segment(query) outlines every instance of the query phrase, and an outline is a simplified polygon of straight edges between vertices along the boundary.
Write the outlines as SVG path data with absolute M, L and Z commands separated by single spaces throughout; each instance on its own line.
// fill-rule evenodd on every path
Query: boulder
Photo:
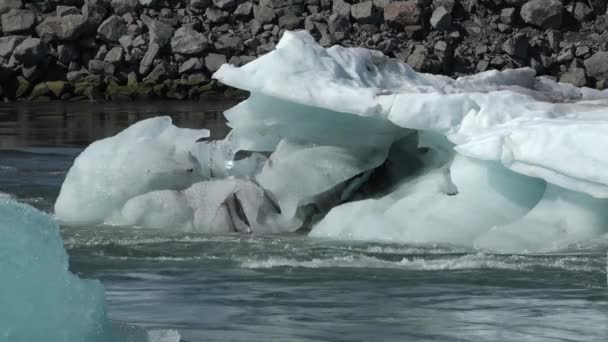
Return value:
M 145 16 L 142 16 L 142 20 L 147 27 L 149 31 L 149 38 L 150 43 L 158 44 L 161 47 L 168 45 L 174 33 L 174 29 L 169 25 L 163 22 L 156 20 L 150 19 L 152 18 Z
M 8 36 L 6 37 L 0 37 L 0 57 L 7 58 L 9 58 L 13 52 L 16 46 L 17 46 L 27 38 L 24 36 Z
M 3 14 L 8 12 L 13 9 L 20 9 L 24 6 L 21 0 L 0 0 L 0 14 Z
M 575 68 L 570 68 L 567 72 L 561 75 L 559 80 L 560 82 L 573 84 L 573 85 L 578 87 L 582 87 L 587 85 L 587 80 L 586 73 L 584 68 L 579 68 L 573 67 Z
M 573 9 L 572 14 L 575 19 L 582 22 L 588 20 L 592 17 L 594 13 L 593 9 L 583 2 L 576 2 Z
M 376 23 L 378 18 L 375 12 L 373 2 L 368 0 L 363 2 L 358 3 L 351 6 L 351 16 L 358 22 L 362 24 L 372 24 Z
M 170 77 L 170 70 L 166 63 L 162 62 L 155 66 L 148 76 L 143 79 L 144 84 L 145 83 L 152 84 L 156 84 L 161 82 Z
M 122 47 L 118 46 L 111 48 L 107 53 L 103 61 L 113 64 L 117 64 L 123 61 L 123 51 Z
M 351 27 L 350 21 L 347 17 L 336 14 L 338 13 L 334 13 L 329 17 L 328 24 L 328 29 L 329 31 L 332 35 L 338 32 L 343 33 L 345 33 L 349 31 Z
M 229 17 L 228 12 L 223 11 L 220 9 L 212 7 L 208 7 L 205 11 L 205 15 L 208 21 L 212 23 L 218 24 L 223 22 Z
M 597 80 L 601 80 L 608 79 L 608 51 L 599 51 L 589 58 L 583 62 L 588 76 L 595 78 Z
M 351 4 L 347 3 L 342 0 L 334 0 L 332 6 L 332 14 L 335 14 L 346 17 L 346 18 L 350 18 L 351 12 Z
M 121 15 L 134 12 L 138 9 L 140 5 L 139 0 L 112 0 L 111 2 L 111 6 L 113 9 L 115 14 L 117 15 Z
M 22 63 L 26 65 L 35 65 L 42 62 L 46 59 L 47 49 L 47 45 L 38 38 L 25 38 L 20 44 L 16 46 L 13 52 L 13 56 L 15 60 Z
M 208 70 L 213 73 L 214 72 L 218 70 L 222 65 L 226 63 L 227 60 L 225 55 L 213 53 L 211 53 L 206 57 L 205 58 L 205 65 Z
M 54 96 L 58 98 L 62 95 L 69 89 L 69 85 L 67 82 L 63 81 L 48 81 L 50 82 L 45 82 L 45 84 L 47 88 Z
M 86 33 L 88 28 L 88 21 L 82 14 L 71 14 L 64 16 L 54 16 L 48 17 L 36 27 L 36 32 L 40 38 L 47 42 L 53 40 L 64 40 L 62 41 L 76 40 Z
M 76 14 L 74 15 L 81 15 L 82 13 L 79 9 L 73 6 L 66 6 L 58 5 L 56 9 L 56 15 L 60 17 L 63 16 Z
M 127 28 L 126 24 L 119 16 L 113 15 L 103 21 L 97 30 L 99 37 L 104 40 L 110 42 L 117 42 L 121 37 L 127 33 Z
M 28 31 L 33 27 L 36 21 L 36 15 L 32 11 L 26 10 L 13 9 L 6 13 L 1 16 L 2 31 L 6 34 L 10 34 Z
M 505 8 L 501 10 L 500 17 L 500 21 L 505 24 L 509 24 L 510 25 L 514 23 L 516 16 L 516 9 L 512 7 L 508 8 Z
M 109 75 L 113 75 L 115 71 L 115 68 L 113 64 L 103 61 L 94 59 L 89 61 L 88 68 L 91 73 L 98 75 L 102 75 L 106 74 Z
M 452 24 L 452 17 L 450 13 L 445 7 L 441 6 L 434 10 L 430 19 L 430 23 L 433 28 L 440 31 L 446 31 L 450 29 Z
M 560 28 L 562 24 L 562 17 L 564 8 L 561 1 L 557 0 L 531 0 L 524 4 L 521 9 L 520 14 L 525 23 L 547 29 L 551 28 L 556 29 Z
M 260 6 L 255 6 L 253 7 L 254 17 L 259 24 L 265 24 L 272 23 L 275 18 L 275 14 L 273 10 L 269 7 L 268 6 L 258 5 Z
M 384 7 L 384 21 L 390 26 L 401 29 L 411 25 L 417 25 L 421 24 L 422 15 L 422 11 L 415 0 L 410 0 L 408 1 L 399 1 L 390 3 Z
M 245 2 L 241 3 L 236 9 L 233 14 L 237 17 L 242 18 L 248 18 L 251 16 L 253 8 L 253 4 L 250 0 Z
M 529 43 L 526 34 L 520 33 L 511 38 L 507 39 L 502 45 L 502 50 L 506 53 L 512 57 L 517 58 L 521 60 L 525 60 L 528 56 Z
M 94 4 L 86 3 L 82 8 L 82 13 L 87 20 L 89 25 L 89 29 L 91 32 L 95 32 L 99 26 L 107 16 L 108 12 L 104 7 Z
M 65 65 L 69 65 L 69 63 L 73 61 L 78 60 L 80 54 L 79 51 L 74 44 L 62 44 L 57 47 L 58 58 L 59 62 Z
M 287 30 L 294 30 L 301 27 L 302 19 L 296 16 L 291 14 L 287 14 L 279 18 L 278 21 L 279 28 L 283 28 Z
M 189 26 L 183 26 L 176 31 L 171 41 L 171 45 L 173 52 L 188 55 L 192 55 L 200 53 L 207 49 L 208 45 L 208 41 L 205 35 L 195 30 Z
M 193 71 L 197 71 L 202 69 L 203 65 L 200 60 L 201 59 L 195 58 L 194 57 L 187 60 L 183 63 L 180 66 L 178 72 L 180 75 L 185 73 L 189 73 Z
M 215 48 L 218 52 L 230 54 L 234 54 L 236 52 L 241 52 L 244 48 L 243 42 L 241 38 L 237 35 L 221 35 L 215 44 Z
M 214 5 L 219 8 L 222 9 L 228 9 L 232 8 L 236 5 L 236 1 L 234 0 L 212 0 Z
M 150 69 L 152 65 L 154 60 L 158 54 L 160 48 L 158 44 L 150 44 L 147 51 L 143 57 L 140 62 L 139 68 L 139 72 L 141 76 L 147 74 Z

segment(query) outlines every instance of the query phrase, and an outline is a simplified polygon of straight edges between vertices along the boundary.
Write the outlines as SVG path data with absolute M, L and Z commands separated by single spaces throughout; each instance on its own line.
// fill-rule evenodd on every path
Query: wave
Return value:
M 436 271 L 477 270 L 482 269 L 499 270 L 532 271 L 542 268 L 547 269 L 557 269 L 575 272 L 605 272 L 604 265 L 600 265 L 589 257 L 534 257 L 517 255 L 505 256 L 479 253 L 453 257 L 425 258 L 404 258 L 398 261 L 393 261 L 367 256 L 344 256 L 328 258 L 315 258 L 308 260 L 302 260 L 287 258 L 246 259 L 241 261 L 240 267 L 250 269 L 268 269 L 285 267 L 296 268 L 360 268 L 383 269 L 400 269 L 410 271 Z

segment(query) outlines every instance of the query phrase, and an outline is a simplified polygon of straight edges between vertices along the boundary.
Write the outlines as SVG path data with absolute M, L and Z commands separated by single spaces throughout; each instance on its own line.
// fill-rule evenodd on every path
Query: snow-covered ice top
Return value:
M 401 61 L 389 58 L 377 51 L 360 48 L 347 48 L 336 46 L 325 49 L 319 46 L 306 31 L 285 33 L 274 51 L 240 68 L 225 64 L 213 76 L 227 85 L 291 102 L 335 111 L 388 120 L 400 127 L 437 132 L 448 137 L 460 154 L 484 160 L 495 160 L 518 173 L 541 178 L 559 186 L 603 198 L 608 196 L 608 156 L 601 147 L 608 144 L 608 92 L 557 83 L 545 78 L 536 78 L 534 70 L 527 68 L 501 71 L 489 71 L 472 76 L 453 79 L 443 76 L 418 73 Z

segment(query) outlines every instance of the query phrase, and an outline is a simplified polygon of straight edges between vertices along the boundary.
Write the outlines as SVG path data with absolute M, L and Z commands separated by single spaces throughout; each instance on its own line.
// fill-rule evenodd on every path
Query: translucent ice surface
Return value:
M 13 342 L 41 342 L 52 341 L 75 342 L 143 342 L 151 340 L 151 335 L 136 327 L 124 325 L 120 326 L 108 320 L 106 313 L 105 298 L 103 288 L 98 281 L 81 279 L 68 271 L 68 257 L 63 245 L 57 224 L 49 217 L 33 208 L 7 199 L 0 198 L 0 271 L 2 278 L 0 289 L 0 341 Z M 179 337 L 161 340 L 168 342 L 179 341 Z
M 101 222 L 209 232 L 274 232 L 310 229 L 313 237 L 404 242 L 443 242 L 504 251 L 540 251 L 558 249 L 578 241 L 595 238 L 608 232 L 605 214 L 608 195 L 608 156 L 601 147 L 608 144 L 608 92 L 580 88 L 537 77 L 531 68 L 486 72 L 456 79 L 416 72 L 404 63 L 371 50 L 339 47 L 323 48 L 306 32 L 285 32 L 275 50 L 239 68 L 224 64 L 213 76 L 222 83 L 251 92 L 249 98 L 225 112 L 231 131 L 225 140 L 194 142 L 209 132 L 176 129 L 165 118 L 143 122 L 117 136 L 95 144 L 86 150 L 69 173 L 56 206 L 57 217 L 66 222 Z M 139 162 L 129 163 L 111 153 L 115 148 Z M 145 137 L 146 144 L 138 145 L 136 136 Z

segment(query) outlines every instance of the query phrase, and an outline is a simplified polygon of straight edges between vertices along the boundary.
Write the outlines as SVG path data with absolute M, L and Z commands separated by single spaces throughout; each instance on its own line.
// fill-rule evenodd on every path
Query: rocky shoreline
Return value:
M 608 29 L 607 0 L 560 1 L 556 0 L 370 0 L 352 3 L 341 0 L 48 0 L 42 1 L 0 0 L 0 65 L 1 97 L 5 100 L 97 100 L 194 99 L 222 96 L 233 98 L 245 95 L 221 85 L 209 78 L 223 63 L 242 65 L 272 50 L 285 30 L 307 29 L 323 46 L 340 45 L 372 48 L 405 61 L 418 71 L 458 76 L 489 70 L 531 66 L 540 75 L 546 75 L 563 82 L 600 89 L 608 87 Z

